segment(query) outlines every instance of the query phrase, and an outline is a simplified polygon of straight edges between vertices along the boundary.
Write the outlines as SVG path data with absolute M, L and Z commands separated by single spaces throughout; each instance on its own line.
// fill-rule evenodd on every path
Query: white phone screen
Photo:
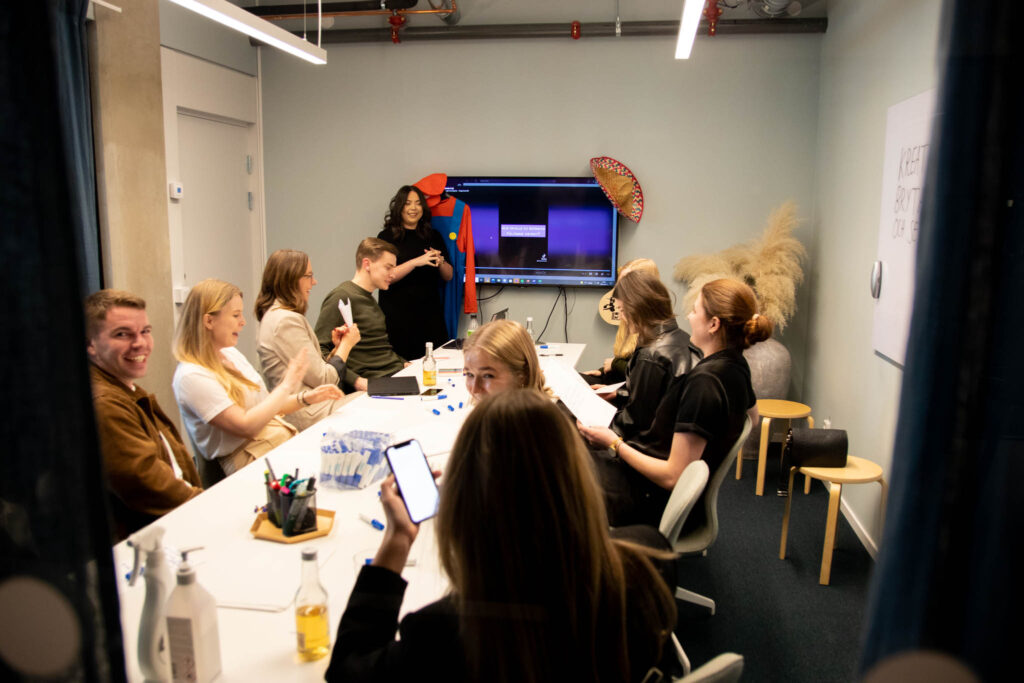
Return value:
M 439 492 L 424 453 L 418 441 L 414 439 L 386 448 L 386 455 L 411 519 L 416 524 L 436 515 L 439 501 Z

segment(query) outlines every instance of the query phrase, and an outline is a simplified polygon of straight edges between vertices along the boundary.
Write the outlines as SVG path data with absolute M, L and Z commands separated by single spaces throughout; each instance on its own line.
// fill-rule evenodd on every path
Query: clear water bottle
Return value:
M 298 653 L 301 659 L 308 661 L 319 659 L 327 655 L 330 650 L 328 610 L 328 595 L 318 578 L 317 549 L 306 548 L 302 552 L 301 583 L 295 598 L 295 611 Z
M 536 343 L 536 338 L 533 326 L 533 317 L 526 317 L 526 324 L 525 328 L 531 339 Z
M 425 354 L 422 365 L 422 382 L 425 387 L 432 387 L 436 385 L 437 381 L 437 370 L 436 361 L 433 356 L 433 346 L 432 342 L 426 342 L 425 349 Z
M 467 338 L 471 337 L 473 333 L 477 330 L 479 326 L 476 314 L 470 314 L 470 318 L 467 326 L 466 333 Z

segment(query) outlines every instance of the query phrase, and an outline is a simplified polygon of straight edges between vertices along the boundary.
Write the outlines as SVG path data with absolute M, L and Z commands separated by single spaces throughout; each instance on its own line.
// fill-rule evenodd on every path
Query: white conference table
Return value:
M 173 590 L 179 550 L 200 546 L 205 549 L 189 554 L 199 582 L 217 599 L 222 671 L 219 681 L 292 680 L 322 680 L 330 657 L 313 662 L 301 662 L 296 655 L 296 637 L 292 601 L 299 584 L 302 548 L 317 548 L 321 581 L 328 593 L 331 644 L 360 565 L 375 554 L 383 533 L 359 518 L 361 514 L 385 521 L 378 497 L 379 484 L 355 491 L 318 487 L 317 506 L 336 513 L 328 536 L 290 545 L 255 539 L 249 531 L 256 517 L 255 508 L 266 503 L 264 480 L 265 464 L 261 458 L 153 523 L 165 529 L 164 544 L 172 578 L 168 591 Z M 442 468 L 470 405 L 462 374 L 462 353 L 443 347 L 435 352 L 439 368 L 438 383 L 447 399 L 422 401 L 418 395 L 397 400 L 360 396 L 266 455 L 279 477 L 298 468 L 302 476 L 319 475 L 321 435 L 329 428 L 372 430 L 393 433 L 395 441 L 418 438 L 434 468 Z M 401 613 L 416 610 L 442 597 L 448 584 L 438 562 L 432 520 L 423 523 L 403 576 L 409 582 Z M 142 578 L 130 587 L 126 578 L 132 567 L 134 550 L 121 541 L 113 549 L 119 595 L 128 681 L 143 681 L 137 658 L 138 629 L 145 592 Z M 576 365 L 585 344 L 550 344 L 538 350 L 543 364 L 558 362 Z M 416 376 L 422 385 L 421 365 L 418 360 L 399 374 Z

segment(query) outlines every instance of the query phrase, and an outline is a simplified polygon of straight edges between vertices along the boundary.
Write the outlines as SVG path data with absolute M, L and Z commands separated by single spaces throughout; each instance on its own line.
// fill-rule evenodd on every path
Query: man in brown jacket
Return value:
M 154 396 L 135 384 L 135 380 L 145 376 L 149 356 L 153 348 L 152 329 L 149 323 L 144 300 L 127 292 L 107 289 L 91 294 L 85 301 L 87 353 L 90 360 L 95 414 L 113 519 L 115 540 L 120 540 L 201 492 L 198 473 L 175 427 L 160 408 Z M 175 471 L 175 462 L 182 475 Z

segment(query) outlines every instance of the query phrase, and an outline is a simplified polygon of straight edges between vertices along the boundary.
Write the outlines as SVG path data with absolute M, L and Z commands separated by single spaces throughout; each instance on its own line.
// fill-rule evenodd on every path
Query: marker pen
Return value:
M 384 530 L 385 526 L 383 523 L 363 513 L 359 513 L 358 518 L 377 530 L 380 531 Z

